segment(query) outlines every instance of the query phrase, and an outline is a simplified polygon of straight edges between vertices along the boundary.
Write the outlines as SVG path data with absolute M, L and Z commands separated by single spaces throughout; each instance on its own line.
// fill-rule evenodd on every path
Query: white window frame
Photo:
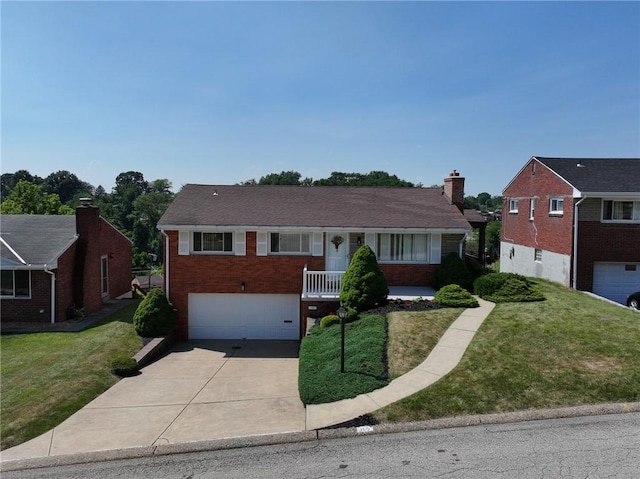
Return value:
M 534 220 L 534 216 L 536 199 L 535 197 L 531 197 L 530 200 L 530 220 Z
M 602 223 L 640 223 L 640 201 L 636 199 L 602 199 Z M 615 205 L 618 203 L 631 203 L 631 218 L 614 218 L 616 211 Z M 606 218 L 605 215 L 607 209 L 606 207 L 606 203 L 611 203 L 611 218 Z
M 536 248 L 534 250 L 534 261 L 538 263 L 541 263 L 542 261 L 542 249 Z
M 191 235 L 191 252 L 196 255 L 235 255 L 235 242 L 236 244 L 235 232 L 229 231 L 194 231 Z M 222 250 L 212 249 L 204 249 L 205 245 L 205 240 L 204 235 L 211 235 L 209 234 L 218 235 L 223 235 L 222 240 Z M 196 249 L 196 235 L 200 235 L 199 246 L 200 249 Z M 228 241 L 230 244 L 230 250 L 223 249 Z M 230 240 L 225 240 L 225 235 L 230 235 Z M 215 239 L 208 241 L 216 241 Z
M 4 298 L 9 299 L 31 299 L 32 295 L 32 276 L 30 270 L 2 270 L 2 274 L 6 274 L 8 272 L 12 273 L 12 286 L 13 294 L 9 295 L 4 295 L 0 293 L 0 297 L 4 299 Z M 28 276 L 28 284 L 29 290 L 27 295 L 15 295 L 16 283 L 16 277 L 15 279 L 16 272 L 26 272 Z
M 516 214 L 518 213 L 519 201 L 520 200 L 512 198 L 510 199 L 509 200 L 509 213 L 512 214 Z
M 101 291 L 102 297 L 108 296 L 109 292 L 109 261 L 107 255 L 103 255 L 101 258 Z
M 295 232 L 282 231 L 278 232 L 270 232 L 268 235 L 268 255 L 305 255 L 307 256 L 312 255 L 312 242 L 313 234 L 310 232 Z M 281 251 L 281 246 L 280 237 L 277 243 L 278 250 L 274 252 L 273 248 L 276 247 L 273 242 L 273 235 L 284 235 L 292 237 L 298 235 L 300 251 L 290 250 Z
M 377 247 L 376 254 L 378 262 L 382 264 L 429 264 L 430 260 L 431 239 L 431 235 L 423 233 L 412 234 L 410 233 L 377 233 L 376 238 Z M 420 244 L 416 242 L 416 237 L 420 237 L 423 241 L 424 251 L 415 249 Z M 417 254 L 424 254 L 424 259 L 416 259 Z M 400 259 L 392 257 L 399 253 L 404 256 Z M 407 255 L 403 253 L 405 248 L 411 248 Z M 383 253 L 383 249 L 387 249 L 388 247 L 389 251 Z
M 557 216 L 563 215 L 564 203 L 564 198 L 562 197 L 550 197 L 549 202 L 549 214 L 552 215 L 559 215 Z M 559 203 L 561 203 L 563 207 L 559 207 Z

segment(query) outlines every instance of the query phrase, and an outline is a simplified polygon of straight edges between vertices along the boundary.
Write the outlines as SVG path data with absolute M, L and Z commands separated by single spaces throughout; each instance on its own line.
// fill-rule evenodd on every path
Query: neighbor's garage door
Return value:
M 640 291 L 640 263 L 594 263 L 594 269 L 593 292 L 599 295 L 617 302 L 624 304 L 628 295 L 633 292 Z
M 268 339 L 295 340 L 299 339 L 299 295 L 263 294 L 214 294 L 194 293 L 189 295 L 189 323 L 188 330 L 190 339 Z

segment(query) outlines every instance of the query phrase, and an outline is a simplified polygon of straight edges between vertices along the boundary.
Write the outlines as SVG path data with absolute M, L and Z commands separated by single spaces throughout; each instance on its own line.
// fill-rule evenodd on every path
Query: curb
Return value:
M 0 472 L 71 465 L 84 463 L 131 459 L 164 455 L 191 453 L 303 442 L 308 442 L 353 437 L 375 434 L 390 434 L 426 430 L 433 430 L 493 424 L 503 424 L 566 418 L 632 413 L 640 412 L 640 402 L 631 402 L 581 406 L 480 415 L 472 415 L 438 419 L 416 422 L 315 430 L 222 439 L 111 450 L 59 456 L 53 456 L 0 462 Z

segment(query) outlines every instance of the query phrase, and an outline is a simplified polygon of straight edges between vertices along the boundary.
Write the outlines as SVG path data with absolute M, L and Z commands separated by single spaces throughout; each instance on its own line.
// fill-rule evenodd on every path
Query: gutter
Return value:
M 573 274 L 572 281 L 572 288 L 577 291 L 577 271 L 578 235 L 578 208 L 581 203 L 588 198 L 585 194 L 574 206 L 574 216 L 573 249 L 573 259 L 572 270 Z
M 168 301 L 169 297 L 169 276 L 170 278 L 169 271 L 170 267 L 169 260 L 170 253 L 169 248 L 170 246 L 169 241 L 169 237 L 166 233 L 164 229 L 160 229 L 161 233 L 165 238 L 164 259 L 163 257 L 164 262 L 164 266 L 165 272 L 164 270 L 165 294 Z
M 51 276 L 51 324 L 55 323 L 56 302 L 55 287 L 56 281 L 56 277 L 54 272 L 49 270 L 47 265 L 45 263 L 43 270 L 46 273 L 50 274 Z

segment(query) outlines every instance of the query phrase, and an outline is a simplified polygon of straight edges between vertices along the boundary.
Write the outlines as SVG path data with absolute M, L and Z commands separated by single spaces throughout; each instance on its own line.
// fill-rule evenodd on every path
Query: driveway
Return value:
M 298 341 L 261 341 L 205 340 L 180 343 L 161 359 L 142 369 L 140 375 L 122 380 L 54 429 L 33 440 L 2 452 L 2 460 L 6 460 L 196 441 L 305 430 L 305 408 L 298 396 Z

